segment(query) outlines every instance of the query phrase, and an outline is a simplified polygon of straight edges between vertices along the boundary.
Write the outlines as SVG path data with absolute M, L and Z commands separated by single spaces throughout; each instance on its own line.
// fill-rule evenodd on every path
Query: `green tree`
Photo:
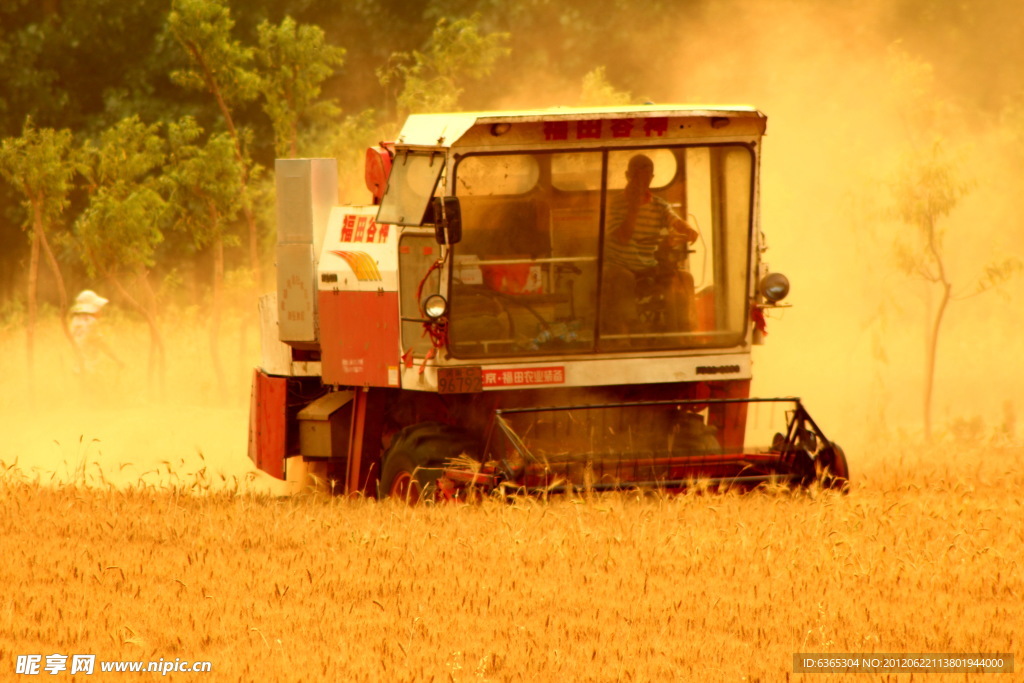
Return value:
M 386 87 L 394 85 L 399 87 L 396 99 L 399 119 L 412 112 L 451 111 L 456 109 L 467 82 L 484 78 L 491 73 L 498 59 L 510 53 L 507 45 L 509 33 L 482 34 L 479 27 L 480 15 L 453 21 L 443 18 L 439 19 L 423 51 L 392 53 L 387 66 L 376 71 L 381 82 Z
M 958 167 L 950 158 L 943 144 L 935 141 L 929 149 L 914 151 L 893 186 L 893 215 L 913 230 L 896 238 L 895 246 L 898 266 L 906 273 L 919 278 L 938 292 L 938 303 L 927 322 L 928 330 L 925 345 L 925 385 L 923 399 L 924 426 L 926 440 L 932 437 L 932 401 L 937 354 L 942 326 L 950 303 L 985 293 L 1013 276 L 1020 267 L 1020 262 L 1014 257 L 992 262 L 983 268 L 983 273 L 966 287 L 953 282 L 945 246 L 946 227 L 944 221 L 951 215 L 972 186 L 959 175 Z
M 38 129 L 27 118 L 21 137 L 4 139 L 0 146 L 0 173 L 20 192 L 28 217 L 24 226 L 31 234 L 31 247 L 27 288 L 27 353 L 30 378 L 34 370 L 34 338 L 38 309 L 37 294 L 40 251 L 44 253 L 57 285 L 60 298 L 62 327 L 78 358 L 80 353 L 67 325 L 68 297 L 60 267 L 47 236 L 49 230 L 56 227 L 68 203 L 68 195 L 72 188 L 75 169 L 71 134 L 70 130 Z
M 315 121 L 326 121 L 340 117 L 340 109 L 333 100 L 320 99 L 322 83 L 344 62 L 345 49 L 326 44 L 323 30 L 316 26 L 298 24 L 287 16 L 278 27 L 265 20 L 258 28 L 259 47 L 256 54 L 261 68 L 260 89 L 264 97 L 263 109 L 271 119 L 275 135 L 275 150 L 278 157 L 298 156 L 299 122 L 304 119 Z
M 190 235 L 197 249 L 211 248 L 213 259 L 212 298 L 210 321 L 210 348 L 213 365 L 221 395 L 227 392 L 220 352 L 220 333 L 225 265 L 224 252 L 225 245 L 237 243 L 237 237 L 229 233 L 231 224 L 242 208 L 240 188 L 244 182 L 242 172 L 234 157 L 234 143 L 230 135 L 223 133 L 212 135 L 203 143 L 199 143 L 203 132 L 194 119 L 187 118 L 169 126 L 170 155 L 167 174 L 173 185 L 171 200 L 175 213 L 175 224 Z
M 133 115 L 100 134 L 99 140 L 86 143 L 80 153 L 80 170 L 86 181 L 88 204 L 75 222 L 74 231 L 80 254 L 90 276 L 100 275 L 107 279 L 121 297 L 145 318 L 150 332 L 150 347 L 148 371 L 150 383 L 157 376 L 161 396 L 165 379 L 165 347 L 156 312 L 157 302 L 149 278 L 149 270 L 155 266 L 156 248 L 164 240 L 163 229 L 166 222 L 167 204 L 161 193 L 162 180 L 160 170 L 166 158 L 166 142 L 159 136 L 160 124 L 145 125 Z M 138 290 L 131 286 L 132 281 L 139 284 Z
M 229 9 L 219 0 L 173 0 L 168 22 L 169 29 L 188 55 L 190 67 L 172 73 L 172 79 L 184 87 L 206 91 L 214 98 L 228 133 L 237 174 L 238 208 L 244 216 L 248 227 L 250 265 L 256 284 L 262 283 L 258 230 L 252 198 L 249 187 L 252 176 L 259 171 L 248 152 L 251 132 L 236 125 L 234 111 L 255 99 L 259 95 L 260 79 L 252 67 L 254 51 L 232 38 L 231 32 L 234 25 Z
M 59 87 L 60 74 L 49 65 L 45 63 L 49 22 L 39 21 L 0 32 L 0 62 L 4 67 L 0 72 L 0 92 L 5 93 L 0 99 L 0 134 L 14 134 L 30 114 L 34 114 L 37 120 L 42 116 L 44 121 L 53 118 L 67 103 L 67 95 Z M 0 21 L 7 22 L 9 17 L 0 15 Z

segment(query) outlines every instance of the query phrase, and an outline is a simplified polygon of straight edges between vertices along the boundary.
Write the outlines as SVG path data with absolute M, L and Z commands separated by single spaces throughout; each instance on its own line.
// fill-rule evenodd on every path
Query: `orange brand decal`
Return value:
M 379 281 L 383 279 L 374 259 L 368 254 L 364 252 L 334 251 L 330 252 L 345 260 L 354 273 L 359 281 Z

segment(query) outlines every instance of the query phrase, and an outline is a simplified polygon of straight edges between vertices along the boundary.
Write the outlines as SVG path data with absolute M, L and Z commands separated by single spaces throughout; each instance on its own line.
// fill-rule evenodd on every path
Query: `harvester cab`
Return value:
M 784 276 L 767 271 L 758 214 L 760 156 L 766 116 L 749 107 L 647 107 L 411 115 L 395 141 L 368 149 L 365 176 L 372 203 L 339 207 L 337 163 L 326 158 L 277 161 L 277 291 L 261 298 L 262 362 L 254 374 L 249 453 L 259 468 L 303 487 L 311 474 L 341 482 L 345 491 L 376 495 L 461 495 L 467 486 L 543 489 L 582 486 L 598 489 L 645 485 L 676 489 L 696 481 L 745 486 L 773 480 L 806 484 L 823 476 L 844 484 L 849 475 L 842 450 L 826 438 L 797 399 L 750 399 L 751 347 L 763 340 L 765 310 L 779 305 L 790 287 Z

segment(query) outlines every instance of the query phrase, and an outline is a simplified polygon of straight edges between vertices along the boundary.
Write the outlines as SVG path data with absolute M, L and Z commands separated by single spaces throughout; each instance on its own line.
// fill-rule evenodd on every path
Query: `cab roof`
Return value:
M 413 114 L 408 117 L 395 143 L 405 146 L 452 147 L 468 131 L 475 126 L 500 124 L 533 123 L 563 120 L 593 120 L 639 118 L 679 118 L 710 119 L 715 117 L 757 119 L 762 131 L 767 116 L 752 106 L 740 105 L 671 105 L 642 105 L 603 107 L 561 107 L 542 109 L 476 112 Z

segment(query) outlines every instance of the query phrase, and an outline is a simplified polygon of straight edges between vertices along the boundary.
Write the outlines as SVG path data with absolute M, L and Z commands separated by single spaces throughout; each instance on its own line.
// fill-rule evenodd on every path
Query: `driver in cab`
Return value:
M 670 332 L 691 330 L 690 313 L 694 292 L 693 276 L 672 263 L 667 269 L 658 259 L 658 250 L 695 242 L 699 235 L 697 230 L 674 212 L 668 202 L 652 193 L 650 187 L 654 177 L 654 164 L 648 156 L 638 153 L 629 160 L 626 172 L 627 186 L 609 204 L 605 250 L 604 296 L 607 303 L 605 314 L 606 332 L 625 334 L 636 330 L 640 323 L 637 302 L 642 293 L 638 289 L 638 283 L 653 282 L 665 297 L 666 310 L 665 325 Z

